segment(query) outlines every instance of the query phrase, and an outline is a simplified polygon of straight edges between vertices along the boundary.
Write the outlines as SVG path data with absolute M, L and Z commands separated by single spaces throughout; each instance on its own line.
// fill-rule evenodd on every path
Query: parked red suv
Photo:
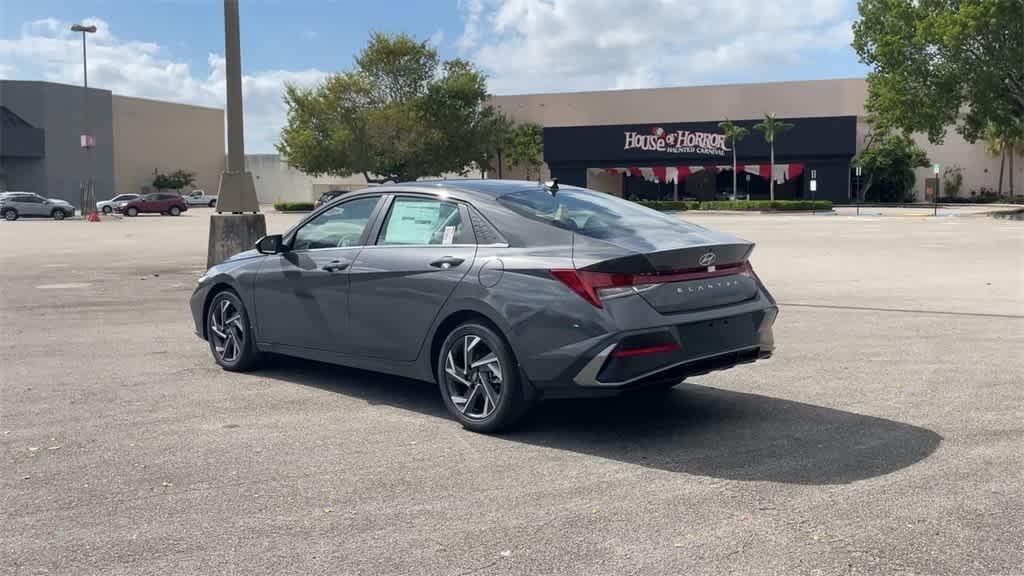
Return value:
M 134 200 L 129 201 L 116 210 L 130 216 L 135 216 L 141 213 L 153 213 L 168 214 L 172 216 L 177 216 L 188 209 L 187 204 L 180 195 L 171 193 L 151 193 Z

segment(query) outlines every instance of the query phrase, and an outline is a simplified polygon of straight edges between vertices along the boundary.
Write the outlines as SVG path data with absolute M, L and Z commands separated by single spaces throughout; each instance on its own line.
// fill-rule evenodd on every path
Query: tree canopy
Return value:
M 504 126 L 502 118 L 487 102 L 485 76 L 469 62 L 461 59 L 443 61 L 428 43 L 403 34 L 393 35 L 373 33 L 366 47 L 357 55 L 353 70 L 332 75 L 311 89 L 287 85 L 284 97 L 288 110 L 287 122 L 277 148 L 291 166 L 313 175 L 330 174 L 342 177 L 362 173 L 369 182 L 404 181 L 447 173 L 464 173 L 471 164 L 489 169 L 496 131 Z
M 178 190 L 195 184 L 195 173 L 184 170 L 177 170 L 169 174 L 161 173 L 156 174 L 152 183 L 153 187 L 159 190 Z
M 542 158 L 543 150 L 543 130 L 541 126 L 530 123 L 518 125 L 510 129 L 506 138 L 505 151 L 505 161 L 512 167 L 524 167 L 527 179 L 531 179 L 531 175 L 535 170 L 539 177 L 539 169 L 543 162 Z
M 926 133 L 931 143 L 941 143 L 948 127 L 953 126 L 968 141 L 975 142 L 993 127 L 1008 137 L 1020 138 L 1024 131 L 1024 0 L 859 0 L 860 20 L 855 23 L 853 45 L 862 62 L 874 68 L 868 75 L 867 110 L 879 128 Z
M 915 178 L 914 169 L 931 165 L 927 155 L 913 140 L 908 134 L 900 132 L 893 133 L 876 133 L 873 144 L 862 152 L 858 161 L 868 179 L 863 192 L 865 201 L 897 202 L 910 201 Z

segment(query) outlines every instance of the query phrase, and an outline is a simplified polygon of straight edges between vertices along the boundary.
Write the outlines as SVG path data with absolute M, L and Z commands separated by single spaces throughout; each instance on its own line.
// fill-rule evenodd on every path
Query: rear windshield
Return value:
M 544 190 L 537 188 L 510 193 L 497 198 L 498 202 L 521 215 L 590 237 L 618 243 L 668 233 L 675 235 L 692 231 L 692 227 L 672 217 L 609 194 L 578 188 L 563 188 L 553 196 Z

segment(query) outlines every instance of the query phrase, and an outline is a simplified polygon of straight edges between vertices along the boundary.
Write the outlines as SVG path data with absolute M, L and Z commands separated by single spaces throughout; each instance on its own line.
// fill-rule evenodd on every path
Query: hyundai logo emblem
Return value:
M 699 265 L 707 267 L 711 266 L 715 263 L 717 259 L 717 255 L 713 252 L 707 252 L 700 257 L 698 261 Z

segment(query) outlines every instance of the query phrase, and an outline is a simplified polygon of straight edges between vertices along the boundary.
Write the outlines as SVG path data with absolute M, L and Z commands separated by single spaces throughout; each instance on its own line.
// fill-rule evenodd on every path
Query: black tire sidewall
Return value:
M 133 207 L 129 207 L 125 212 L 127 216 L 133 217 L 138 215 L 138 210 Z
M 518 366 L 511 348 L 504 337 L 492 327 L 481 322 L 471 321 L 460 325 L 451 331 L 440 348 L 436 377 L 443 402 L 451 415 L 467 429 L 479 432 L 495 432 L 505 429 L 514 424 L 521 414 L 525 403 Z M 466 418 L 456 408 L 449 395 L 444 367 L 446 356 L 453 343 L 460 341 L 462 337 L 471 334 L 483 338 L 485 342 L 498 357 L 502 365 L 503 375 L 502 389 L 497 408 L 486 419 L 478 420 Z
M 172 216 L 177 216 L 181 214 L 180 208 L 172 206 L 169 210 L 168 213 Z
M 102 210 L 103 213 L 106 214 L 110 214 L 114 211 L 113 210 L 110 206 L 104 206 Z
M 51 214 L 51 217 L 55 220 L 63 220 L 66 216 L 65 212 L 63 210 L 57 209 L 58 210 L 54 210 Z
M 17 220 L 19 216 L 17 210 L 11 208 L 3 211 L 2 215 L 4 220 L 11 221 Z M 13 217 L 9 217 L 10 214 L 13 214 Z
M 247 371 L 255 367 L 260 357 L 254 345 L 252 325 L 249 320 L 247 311 L 241 300 L 235 292 L 229 289 L 225 289 L 215 295 L 211 300 L 205 317 L 208 344 L 211 353 L 216 363 L 226 370 L 231 371 Z M 242 345 L 242 352 L 233 364 L 224 362 L 217 355 L 210 327 L 212 314 L 217 310 L 219 303 L 224 299 L 229 299 L 241 316 L 243 324 L 246 328 Z

